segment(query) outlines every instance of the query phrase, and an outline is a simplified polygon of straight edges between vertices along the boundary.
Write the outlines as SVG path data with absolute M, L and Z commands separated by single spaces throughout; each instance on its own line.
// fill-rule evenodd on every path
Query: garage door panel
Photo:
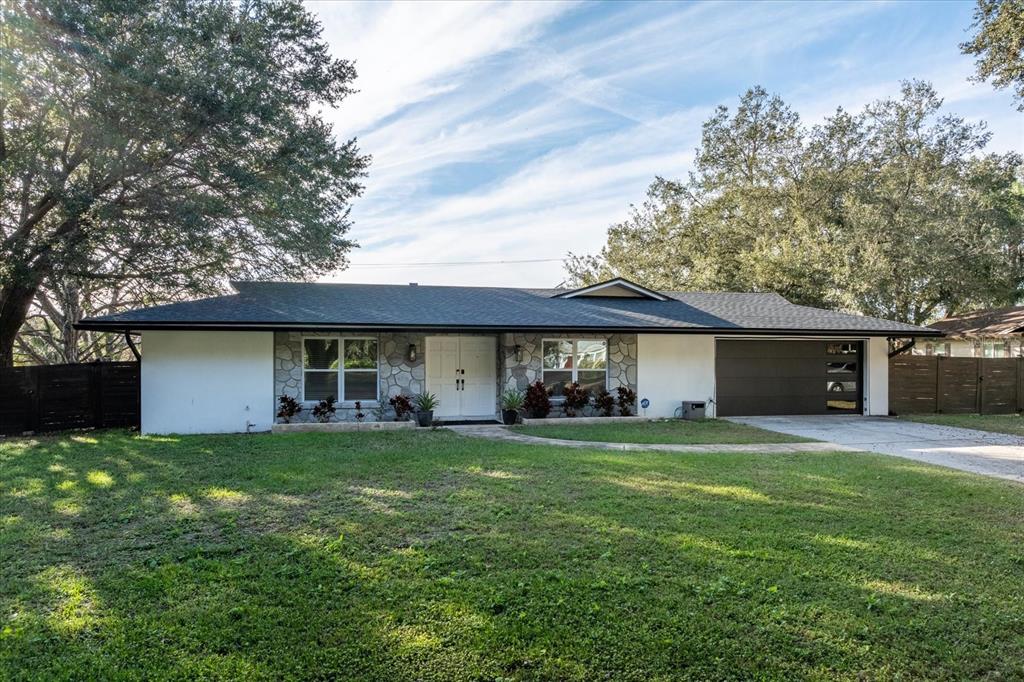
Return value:
M 716 377 L 717 407 L 718 415 L 799 414 L 825 414 L 857 411 L 861 404 L 862 386 L 861 368 L 862 351 L 860 342 L 842 341 L 719 340 L 716 349 Z M 840 356 L 828 354 L 828 350 L 835 348 L 837 343 L 850 344 L 858 351 Z
M 747 380 L 754 379 L 777 380 L 792 378 L 817 379 L 823 376 L 823 367 L 818 363 L 808 363 L 806 359 L 774 358 L 770 364 L 760 360 L 740 359 L 736 358 L 719 365 L 719 376 L 728 379 L 742 379 Z
M 771 396 L 793 396 L 797 395 L 818 396 L 824 392 L 824 385 L 820 378 L 816 377 L 807 379 L 786 378 L 769 381 L 757 381 L 742 379 L 733 379 L 721 381 L 718 388 L 719 395 L 745 395 L 766 397 Z
M 757 397 L 733 397 L 725 399 L 719 402 L 718 408 L 721 416 L 740 415 L 777 415 L 800 414 L 815 414 L 824 413 L 817 399 L 800 396 L 790 396 L 768 401 Z
M 814 341 L 770 341 L 752 340 L 734 341 L 724 340 L 719 342 L 719 351 L 722 357 L 726 357 L 742 359 L 749 359 L 751 355 L 748 345 L 755 344 L 758 348 L 758 353 L 769 355 L 774 358 L 783 358 L 802 359 L 812 354 L 824 354 L 824 342 Z

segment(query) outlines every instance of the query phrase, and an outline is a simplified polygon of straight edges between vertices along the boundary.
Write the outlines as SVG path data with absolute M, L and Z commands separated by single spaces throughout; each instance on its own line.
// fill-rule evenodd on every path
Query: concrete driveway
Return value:
M 852 415 L 820 416 L 788 416 L 730 417 L 729 420 L 779 432 L 827 441 L 871 452 L 896 456 L 1024 483 L 1024 438 L 975 430 L 920 423 L 908 422 L 886 417 L 867 417 Z

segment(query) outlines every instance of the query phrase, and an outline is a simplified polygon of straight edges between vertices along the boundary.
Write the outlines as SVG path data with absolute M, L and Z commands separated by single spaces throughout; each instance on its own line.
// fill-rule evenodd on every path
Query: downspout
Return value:
M 131 337 L 132 333 L 130 330 L 125 330 L 124 335 L 125 340 L 128 346 L 133 354 L 135 358 L 136 362 L 141 362 L 141 355 L 133 341 Z
M 916 345 L 916 338 L 912 338 L 908 343 L 903 346 L 896 349 L 888 353 L 888 358 L 891 359 L 894 357 L 910 350 Z

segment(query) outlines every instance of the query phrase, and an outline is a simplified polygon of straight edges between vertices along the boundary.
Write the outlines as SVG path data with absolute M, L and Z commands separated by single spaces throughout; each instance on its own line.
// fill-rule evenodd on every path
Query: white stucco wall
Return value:
M 888 341 L 884 338 L 870 338 L 864 344 L 866 356 L 864 374 L 865 381 L 864 394 L 866 398 L 865 414 L 881 416 L 888 416 Z
M 143 335 L 143 352 L 141 372 L 141 429 L 143 433 L 194 433 L 245 432 L 249 423 L 253 431 L 269 430 L 274 420 L 273 333 L 264 332 L 145 331 Z
M 638 407 L 639 413 L 657 417 L 673 417 L 683 400 L 708 401 L 708 417 L 714 416 L 714 405 L 709 401 L 715 396 L 715 337 L 710 335 L 684 334 L 639 334 L 638 338 L 637 361 L 637 387 L 638 401 L 647 398 L 652 403 L 645 412 Z

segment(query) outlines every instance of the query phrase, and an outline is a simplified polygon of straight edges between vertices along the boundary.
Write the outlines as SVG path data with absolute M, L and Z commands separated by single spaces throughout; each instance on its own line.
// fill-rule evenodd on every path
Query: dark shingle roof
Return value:
M 236 282 L 236 294 L 135 310 L 108 316 L 82 320 L 78 326 L 91 329 L 332 327 L 385 328 L 521 329 L 578 330 L 590 329 L 688 332 L 711 331 L 728 333 L 761 332 L 857 333 L 864 335 L 908 336 L 936 334 L 932 330 L 884 320 L 791 304 L 779 295 L 768 293 L 688 292 L 661 292 L 671 300 L 590 297 L 552 298 L 565 289 L 551 289 L 269 282 Z

